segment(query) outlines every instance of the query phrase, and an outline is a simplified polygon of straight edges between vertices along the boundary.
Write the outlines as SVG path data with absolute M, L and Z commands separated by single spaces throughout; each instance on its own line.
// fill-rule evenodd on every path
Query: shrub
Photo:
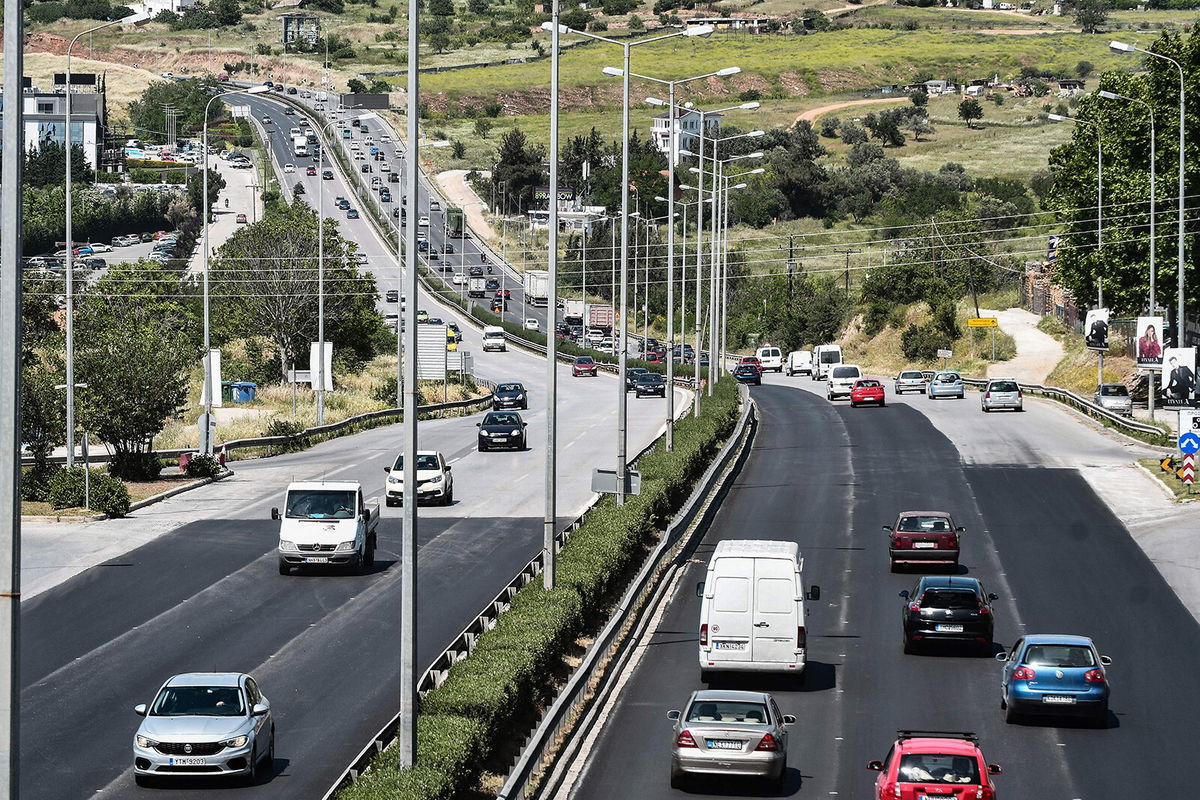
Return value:
M 146 481 L 157 480 L 163 466 L 162 461 L 152 453 L 137 452 L 131 453 L 115 452 L 109 465 L 109 474 L 114 477 L 130 481 Z
M 61 468 L 55 465 L 47 464 L 40 468 L 35 466 L 24 471 L 22 476 L 21 491 L 23 501 L 40 502 L 47 501 L 49 496 L 50 484 L 54 476 Z
M 287 419 L 277 416 L 273 416 L 269 421 L 266 427 L 264 436 L 297 436 L 305 430 L 303 424 L 296 420 Z
M 197 478 L 212 478 L 220 474 L 224 470 L 218 459 L 212 455 L 206 454 L 197 454 L 190 459 L 185 469 L 185 473 L 188 477 Z
M 87 498 L 90 502 L 90 508 L 115 517 L 123 516 L 128 512 L 130 504 L 130 496 L 127 488 L 122 481 L 107 474 L 100 470 L 92 469 L 90 473 L 90 485 Z M 50 480 L 48 499 L 53 508 L 58 509 L 83 507 L 85 503 L 85 475 L 83 466 L 70 469 L 59 469 Z
M 120 480 L 111 476 L 99 473 L 99 480 L 93 479 L 90 489 L 91 508 L 112 517 L 123 517 L 128 513 L 131 503 L 131 499 L 127 486 Z
M 953 343 L 951 338 L 934 324 L 928 323 L 920 326 L 911 323 L 901 334 L 901 348 L 906 358 L 916 360 L 933 361 L 937 356 L 937 349 L 951 349 Z

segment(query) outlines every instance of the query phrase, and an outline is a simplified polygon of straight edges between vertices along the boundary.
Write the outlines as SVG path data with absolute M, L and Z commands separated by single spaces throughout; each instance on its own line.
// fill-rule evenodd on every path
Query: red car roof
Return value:
M 972 741 L 956 738 L 918 737 L 920 738 L 902 739 L 897 742 L 898 751 L 902 753 L 939 753 L 951 755 L 961 755 L 981 757 L 981 752 L 977 745 Z

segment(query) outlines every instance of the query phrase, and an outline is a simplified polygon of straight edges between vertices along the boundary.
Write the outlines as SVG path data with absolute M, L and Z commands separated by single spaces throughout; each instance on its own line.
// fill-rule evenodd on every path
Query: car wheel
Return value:
M 385 505 L 388 507 L 394 507 L 398 505 L 396 501 L 391 498 L 385 498 Z
M 364 571 L 368 570 L 374 567 L 375 559 L 375 554 L 377 546 L 376 539 L 376 535 L 372 534 L 368 540 L 364 561 Z
M 265 763 L 268 773 L 273 772 L 273 767 L 275 759 L 275 730 L 272 726 L 268 749 L 265 759 Z
M 670 788 L 680 790 L 686 788 L 686 776 L 673 765 L 672 764 L 670 775 Z
M 279 559 L 278 565 L 279 575 L 289 575 L 291 570 L 290 566 L 289 566 L 285 560 Z
M 858 405 L 856 401 L 851 400 L 850 403 L 850 407 L 854 408 Z
M 1024 411 L 1023 406 L 1024 405 L 1019 405 L 1016 409 L 1017 412 L 1022 412 Z
M 886 401 L 882 400 L 879 402 L 879 406 L 881 407 L 885 407 L 886 405 Z
M 442 506 L 449 506 L 453 504 L 453 487 L 451 487 L 449 491 L 444 494 Z
M 981 405 L 981 410 L 983 413 L 987 413 L 991 410 L 985 405 Z
M 1093 726 L 1097 728 L 1104 729 L 1108 727 L 1109 723 L 1108 719 L 1109 709 L 1108 703 L 1106 701 L 1097 711 L 1092 720 Z
M 916 644 L 907 636 L 905 636 L 903 644 L 903 653 L 910 655 L 916 653 Z
M 1007 724 L 1013 724 L 1018 722 L 1020 718 L 1020 715 L 1010 703 L 1004 703 L 1004 719 Z
M 700 681 L 705 684 L 710 686 L 716 680 L 716 672 L 712 670 L 701 669 L 700 674 Z
M 259 783 L 259 757 L 255 746 L 252 750 L 249 760 L 249 766 L 245 778 L 246 785 L 254 786 Z

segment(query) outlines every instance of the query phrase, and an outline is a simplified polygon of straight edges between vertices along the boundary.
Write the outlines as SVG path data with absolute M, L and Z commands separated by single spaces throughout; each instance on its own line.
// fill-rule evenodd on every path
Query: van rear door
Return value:
M 769 663 L 794 663 L 796 658 L 796 626 L 803 623 L 797 621 L 797 613 L 799 592 L 795 572 L 795 564 L 788 560 L 779 558 L 760 558 L 755 560 L 754 637 L 752 655 L 754 662 Z
M 707 623 L 709 636 L 712 642 L 711 660 L 719 662 L 746 662 L 752 660 L 753 618 L 752 607 L 755 559 L 742 557 L 725 557 L 719 559 L 713 578 L 712 595 Z

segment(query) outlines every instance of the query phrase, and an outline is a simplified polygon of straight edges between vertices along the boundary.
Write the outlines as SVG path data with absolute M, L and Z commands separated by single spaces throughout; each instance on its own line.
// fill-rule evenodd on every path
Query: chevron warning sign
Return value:
M 1160 463 L 1160 469 L 1166 472 L 1174 472 L 1173 457 L 1167 455 Z
M 1183 457 L 1183 465 L 1179 472 L 1180 477 L 1185 484 L 1190 485 L 1194 483 L 1195 467 L 1195 454 L 1185 454 Z

